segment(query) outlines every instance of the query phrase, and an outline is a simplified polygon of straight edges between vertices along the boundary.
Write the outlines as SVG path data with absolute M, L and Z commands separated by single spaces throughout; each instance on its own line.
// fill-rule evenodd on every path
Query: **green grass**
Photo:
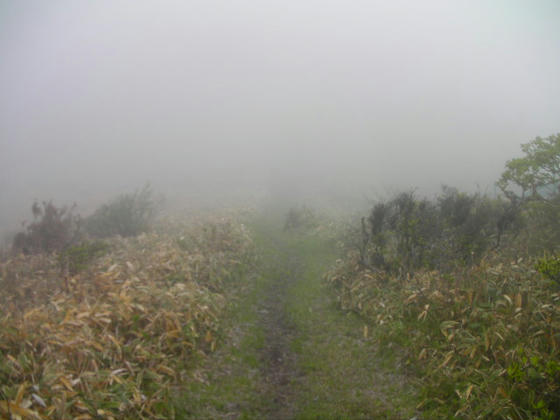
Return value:
M 304 261 L 301 279 L 294 283 L 289 293 L 291 297 L 287 309 L 300 335 L 292 347 L 299 355 L 299 363 L 305 375 L 296 392 L 298 410 L 295 418 L 310 419 L 409 418 L 413 416 L 415 398 L 407 387 L 403 377 L 387 368 L 385 360 L 379 360 L 372 341 L 364 336 L 364 322 L 357 315 L 340 311 L 322 279 L 322 275 L 336 259 L 337 253 L 333 242 L 327 242 L 316 237 L 284 237 L 286 246 Z
M 203 361 L 201 368 L 192 372 L 184 387 L 177 395 L 176 406 L 177 418 L 243 418 L 247 419 L 278 418 L 288 412 L 290 418 L 305 419 L 411 418 L 414 414 L 416 399 L 403 377 L 388 360 L 380 360 L 374 343 L 363 335 L 364 322 L 357 315 L 341 311 L 334 300 L 334 296 L 321 277 L 335 261 L 337 253 L 334 241 L 301 232 L 283 232 L 269 223 L 258 223 L 253 226 L 253 236 L 260 255 L 259 273 L 245 279 L 248 287 L 229 308 L 228 322 L 218 350 Z M 278 407 L 274 386 L 265 383 L 266 368 L 263 353 L 268 337 L 259 312 L 270 297 L 271 287 L 277 287 L 285 281 L 279 308 L 285 311 L 290 328 L 288 351 L 295 353 L 295 372 L 289 383 L 289 397 L 282 403 L 290 408 Z
M 209 419 L 226 418 L 232 412 L 239 413 L 242 419 L 259 418 L 259 413 L 266 411 L 271 402 L 264 398 L 260 391 L 260 351 L 263 346 L 264 336 L 261 326 L 256 323 L 256 304 L 261 298 L 261 288 L 262 278 L 254 278 L 251 289 L 244 291 L 229 307 L 225 318 L 230 320 L 225 326 L 219 349 L 204 360 L 198 360 L 195 364 L 201 367 L 192 371 L 182 388 L 178 390 L 174 402 L 177 418 Z

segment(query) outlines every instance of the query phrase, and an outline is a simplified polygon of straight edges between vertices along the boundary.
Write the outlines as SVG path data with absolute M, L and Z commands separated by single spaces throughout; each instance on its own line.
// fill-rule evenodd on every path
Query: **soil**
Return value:
M 290 347 L 296 333 L 295 327 L 286 313 L 287 299 L 287 290 L 297 279 L 299 264 L 292 258 L 286 268 L 286 272 L 280 274 L 277 267 L 276 272 L 267 288 L 262 307 L 258 310 L 259 318 L 258 322 L 262 325 L 265 335 L 265 343 L 261 351 L 262 369 L 263 378 L 266 388 L 265 392 L 272 398 L 273 405 L 265 417 L 269 419 L 283 419 L 294 418 L 294 392 L 293 381 L 302 375 L 298 368 L 297 354 Z

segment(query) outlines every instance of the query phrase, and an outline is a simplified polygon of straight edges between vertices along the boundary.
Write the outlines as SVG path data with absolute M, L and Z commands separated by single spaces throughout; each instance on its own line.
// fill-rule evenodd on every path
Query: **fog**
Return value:
M 9 229 L 28 217 L 31 201 L 49 199 L 61 204 L 76 202 L 84 213 L 118 193 L 129 192 L 149 181 L 174 206 L 225 205 L 235 202 L 253 203 L 270 196 L 291 197 L 294 202 L 321 196 L 326 202 L 343 203 L 393 189 L 414 187 L 431 192 L 443 183 L 469 189 L 492 190 L 506 160 L 519 154 L 519 144 L 560 131 L 560 3 L 556 1 L 292 1 L 201 1 L 36 1 L 1 2 L 0 11 L 0 229 Z

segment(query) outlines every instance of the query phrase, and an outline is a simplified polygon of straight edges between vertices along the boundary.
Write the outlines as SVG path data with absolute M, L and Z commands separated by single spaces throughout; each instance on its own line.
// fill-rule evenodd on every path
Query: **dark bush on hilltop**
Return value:
M 444 187 L 442 193 L 438 199 L 438 207 L 440 220 L 442 224 L 442 235 L 444 250 L 444 260 L 450 261 L 456 259 L 465 264 L 477 263 L 488 249 L 499 247 L 505 234 L 511 232 L 515 233 L 519 231 L 521 224 L 521 220 L 518 207 L 507 200 L 490 198 L 479 194 L 472 194 L 462 193 L 453 188 Z M 445 268 L 446 261 L 441 261 L 436 265 Z
M 22 252 L 26 254 L 42 253 L 43 252 L 50 253 L 59 251 L 78 241 L 80 234 L 80 220 L 79 216 L 73 214 L 76 205 L 69 207 L 57 207 L 50 202 L 44 202 L 40 204 L 36 202 L 32 205 L 33 222 L 29 224 L 23 232 L 19 232 L 14 238 L 12 248 L 14 252 Z
M 291 208 L 287 213 L 284 226 L 284 230 L 289 230 L 305 228 L 303 229 L 309 229 L 317 226 L 317 218 L 313 211 L 305 206 L 300 208 Z
M 156 214 L 158 204 L 156 199 L 150 186 L 146 185 L 140 190 L 138 190 L 131 194 L 122 194 L 112 201 L 99 207 L 92 215 L 85 220 L 85 228 L 90 235 L 97 237 L 108 237 L 114 235 L 120 235 L 124 237 L 135 236 L 148 230 Z
M 517 215 L 511 214 L 511 204 L 503 200 L 490 198 L 479 194 L 468 194 L 449 187 L 443 187 L 443 191 L 436 200 L 419 199 L 415 197 L 413 192 L 405 192 L 386 202 L 377 203 L 371 211 L 369 217 L 362 219 L 362 240 L 360 248 L 360 262 L 365 267 L 394 272 L 411 273 L 420 268 L 448 270 L 457 265 L 470 265 L 478 261 L 490 247 L 497 246 L 504 232 L 516 225 Z

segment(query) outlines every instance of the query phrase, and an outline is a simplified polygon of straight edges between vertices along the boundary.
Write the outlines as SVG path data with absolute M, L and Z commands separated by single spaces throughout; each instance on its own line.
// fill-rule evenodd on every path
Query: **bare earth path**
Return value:
M 356 315 L 343 313 L 336 305 L 332 294 L 320 278 L 336 257 L 334 242 L 301 233 L 285 233 L 262 223 L 254 228 L 256 243 L 262 256 L 258 274 L 248 279 L 245 291 L 231 306 L 221 348 L 202 362 L 203 368 L 193 371 L 176 399 L 177 418 L 218 419 L 367 419 L 383 418 L 409 419 L 415 416 L 414 407 L 416 398 L 405 377 L 387 361 L 382 362 L 376 354 L 375 343 L 363 335 L 363 323 Z
M 296 326 L 288 315 L 286 308 L 289 297 L 288 290 L 297 279 L 298 267 L 297 262 L 289 261 L 285 267 L 274 266 L 269 268 L 271 279 L 265 291 L 265 298 L 259 311 L 259 322 L 265 334 L 265 343 L 261 351 L 262 369 L 263 378 L 266 385 L 266 392 L 271 396 L 273 404 L 267 414 L 267 419 L 281 419 L 294 418 L 294 389 L 293 382 L 302 375 L 298 365 L 298 358 L 291 345 L 297 336 Z

